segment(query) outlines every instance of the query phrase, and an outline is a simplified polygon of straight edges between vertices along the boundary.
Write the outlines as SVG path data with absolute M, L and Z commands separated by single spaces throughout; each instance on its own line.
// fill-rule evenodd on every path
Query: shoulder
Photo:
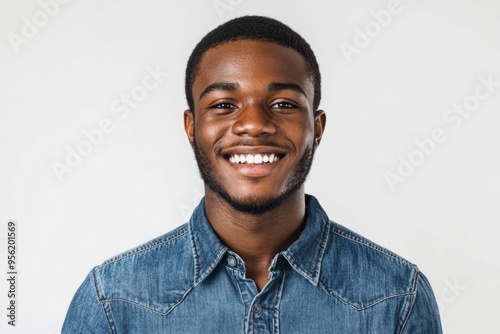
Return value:
M 128 302 L 163 313 L 170 306 L 182 299 L 185 292 L 193 286 L 194 268 L 193 254 L 188 224 L 184 224 L 176 229 L 136 247 L 111 258 L 93 269 L 92 273 L 94 277 L 99 302 Z
M 359 310 L 370 307 L 388 299 L 402 297 L 412 297 L 416 293 L 418 277 L 420 273 L 418 267 L 400 256 L 337 223 L 329 221 L 329 242 L 323 258 L 322 272 L 320 280 L 326 290 L 331 294 L 353 307 Z
M 154 258 L 161 253 L 163 254 L 170 249 L 174 249 L 177 247 L 182 247 L 184 242 L 185 244 L 187 239 L 189 239 L 189 229 L 187 224 L 184 224 L 167 233 L 124 252 L 117 255 L 103 262 L 98 268 L 102 269 L 116 265 L 119 266 L 125 266 L 132 262 L 139 260 L 143 260 L 150 257 Z

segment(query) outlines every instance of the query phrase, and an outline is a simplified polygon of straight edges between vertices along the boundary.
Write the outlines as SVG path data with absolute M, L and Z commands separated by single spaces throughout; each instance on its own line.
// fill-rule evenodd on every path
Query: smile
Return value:
M 230 163 L 237 164 L 268 164 L 273 163 L 281 159 L 282 155 L 272 153 L 274 154 L 232 154 L 227 157 Z

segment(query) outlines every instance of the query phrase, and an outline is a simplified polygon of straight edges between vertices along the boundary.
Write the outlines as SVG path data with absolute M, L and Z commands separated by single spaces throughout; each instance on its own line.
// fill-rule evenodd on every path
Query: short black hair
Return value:
M 268 17 L 258 16 L 243 16 L 232 20 L 220 25 L 208 33 L 196 46 L 192 52 L 187 64 L 185 79 L 185 92 L 188 105 L 190 110 L 194 111 L 194 102 L 192 94 L 192 86 L 195 78 L 198 73 L 201 60 L 205 52 L 210 49 L 227 42 L 241 40 L 262 40 L 275 43 L 293 49 L 303 56 L 306 62 L 308 72 L 312 79 L 314 88 L 313 109 L 317 110 L 321 97 L 321 78 L 318 64 L 315 56 L 309 44 L 301 36 L 286 25 L 279 21 Z

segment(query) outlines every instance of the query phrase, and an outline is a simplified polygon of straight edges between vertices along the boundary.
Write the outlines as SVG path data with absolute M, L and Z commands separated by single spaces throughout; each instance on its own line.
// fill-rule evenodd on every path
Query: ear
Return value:
M 194 138 L 194 115 L 192 111 L 188 109 L 187 108 L 184 112 L 184 126 L 186 134 L 191 145 L 192 146 L 193 146 Z
M 314 115 L 314 133 L 315 139 L 314 143 L 316 148 L 318 147 L 321 141 L 324 131 L 326 123 L 326 115 L 324 111 L 322 110 L 317 110 Z

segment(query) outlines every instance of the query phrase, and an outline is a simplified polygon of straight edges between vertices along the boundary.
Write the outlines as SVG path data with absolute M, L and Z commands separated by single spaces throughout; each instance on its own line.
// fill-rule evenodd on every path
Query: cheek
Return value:
M 199 119 L 195 119 L 195 129 L 194 134 L 198 144 L 203 146 L 205 149 L 214 147 L 224 135 L 228 126 L 223 122 L 199 117 Z
M 305 151 L 312 144 L 314 140 L 314 128 L 312 122 L 308 119 L 303 119 L 299 122 L 295 122 L 284 125 L 284 128 L 287 134 L 287 136 L 292 142 L 296 149 L 301 152 Z

